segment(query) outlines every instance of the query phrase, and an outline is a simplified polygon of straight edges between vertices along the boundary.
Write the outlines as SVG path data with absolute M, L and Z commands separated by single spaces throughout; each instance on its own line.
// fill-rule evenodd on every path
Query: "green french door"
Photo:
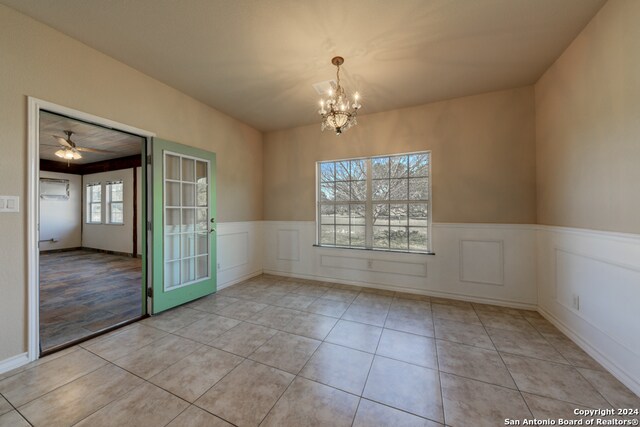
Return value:
M 216 288 L 216 233 L 215 229 L 216 199 L 216 157 L 215 153 L 156 138 L 152 141 L 153 199 L 152 226 L 153 245 L 152 290 L 152 314 L 160 312 L 214 292 Z

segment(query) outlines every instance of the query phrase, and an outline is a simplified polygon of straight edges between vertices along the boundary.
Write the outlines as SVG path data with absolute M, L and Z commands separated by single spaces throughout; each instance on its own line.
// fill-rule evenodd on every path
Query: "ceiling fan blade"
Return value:
M 105 154 L 113 154 L 113 152 L 112 151 L 96 149 L 92 148 L 82 147 L 78 147 L 77 145 L 76 149 L 79 151 L 84 152 L 98 153 Z
M 60 144 L 66 147 L 72 148 L 72 145 L 65 139 L 61 137 L 52 135 L 58 142 Z

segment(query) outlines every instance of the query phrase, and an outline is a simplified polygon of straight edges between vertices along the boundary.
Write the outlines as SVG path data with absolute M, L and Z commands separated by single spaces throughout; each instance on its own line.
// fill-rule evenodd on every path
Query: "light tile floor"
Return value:
M 355 287 L 270 276 L 259 276 L 209 296 L 50 356 L 0 376 L 0 427 L 9 426 L 207 426 L 501 426 L 506 418 L 573 419 L 573 409 L 640 408 L 640 399 L 536 312 Z

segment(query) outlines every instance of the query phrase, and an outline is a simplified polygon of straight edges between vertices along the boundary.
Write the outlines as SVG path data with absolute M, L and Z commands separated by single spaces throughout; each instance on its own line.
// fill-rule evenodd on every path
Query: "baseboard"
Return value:
M 435 297 L 445 298 L 469 302 L 489 304 L 513 308 L 529 310 L 536 310 L 538 307 L 534 304 L 521 303 L 521 302 L 478 297 L 437 291 L 426 291 L 398 286 L 392 286 L 368 282 L 350 281 L 326 277 L 311 275 L 299 274 L 265 269 L 263 274 L 269 274 L 279 276 L 289 277 L 348 285 L 378 289 L 396 291 Z
M 609 358 L 601 352 L 587 340 L 583 338 L 570 328 L 563 322 L 542 307 L 538 307 L 538 312 L 545 318 L 573 341 L 585 352 L 599 363 L 621 382 L 637 395 L 640 396 L 640 384 L 623 369 L 616 364 L 609 360 Z
M 256 270 L 256 271 L 249 273 L 233 279 L 224 283 L 219 283 L 217 287 L 218 291 L 233 285 L 244 281 L 252 278 L 259 275 L 263 274 L 263 270 Z
M 0 362 L 0 374 L 7 372 L 22 366 L 29 363 L 28 353 L 26 352 L 11 357 L 4 360 Z

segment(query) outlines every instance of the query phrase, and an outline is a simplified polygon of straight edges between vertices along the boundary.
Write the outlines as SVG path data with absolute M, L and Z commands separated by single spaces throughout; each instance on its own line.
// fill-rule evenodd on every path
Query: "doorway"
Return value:
M 139 318 L 145 314 L 143 299 L 141 226 L 142 186 L 142 158 L 146 139 L 140 136 L 94 124 L 42 109 L 39 116 L 39 302 L 40 353 L 46 354 L 88 338 L 106 330 Z

